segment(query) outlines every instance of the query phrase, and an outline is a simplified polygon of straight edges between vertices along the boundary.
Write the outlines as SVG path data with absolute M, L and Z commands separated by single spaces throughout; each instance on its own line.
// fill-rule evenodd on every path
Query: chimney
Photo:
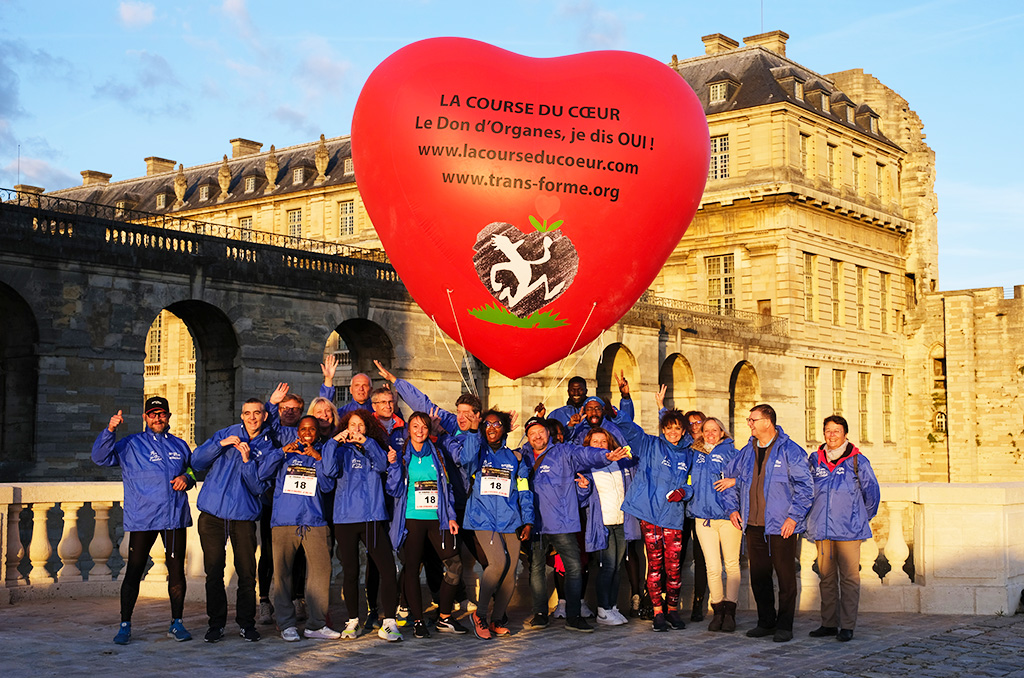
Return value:
M 786 33 L 780 30 L 768 32 L 744 38 L 744 44 L 750 47 L 757 46 L 761 46 L 781 56 L 785 56 L 786 52 L 785 45 L 790 36 Z
M 37 208 L 39 207 L 39 196 L 44 193 L 44 188 L 30 185 L 18 184 L 14 186 L 15 191 L 25 195 L 24 201 L 25 199 L 29 205 L 29 206 Z M 18 199 L 22 199 L 20 195 Z
M 708 55 L 729 51 L 735 49 L 739 46 L 738 42 L 720 33 L 708 35 L 701 37 L 705 47 L 705 54 Z
M 237 158 L 259 153 L 262 147 L 262 143 L 240 138 L 230 140 L 232 151 L 232 158 Z
M 80 172 L 83 178 L 83 186 L 105 185 L 109 183 L 112 176 L 111 174 L 92 170 L 85 170 Z
M 173 160 L 152 156 L 145 159 L 146 167 L 146 177 L 173 171 L 176 163 Z

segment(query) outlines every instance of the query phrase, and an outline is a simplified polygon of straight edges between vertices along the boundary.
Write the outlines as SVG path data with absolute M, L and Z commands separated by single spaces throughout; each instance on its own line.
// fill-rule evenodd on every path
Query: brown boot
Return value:
M 734 632 L 736 628 L 736 624 L 735 615 L 737 606 L 736 602 L 722 601 L 721 605 L 723 609 L 723 618 L 721 626 L 721 632 Z
M 707 629 L 714 632 L 721 631 L 723 623 L 725 606 L 724 603 L 713 603 L 711 604 L 713 611 L 713 617 Z

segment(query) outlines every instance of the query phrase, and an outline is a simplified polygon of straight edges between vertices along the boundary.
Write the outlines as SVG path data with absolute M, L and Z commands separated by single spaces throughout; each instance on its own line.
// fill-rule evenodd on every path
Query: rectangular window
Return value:
M 799 136 L 799 145 L 800 161 L 801 167 L 804 173 L 808 173 L 810 171 L 809 162 L 809 157 L 810 135 L 801 133 Z
M 892 409 L 893 375 L 882 375 L 883 379 L 883 408 L 882 415 L 883 437 L 883 442 L 892 442 Z
M 854 153 L 852 157 L 852 182 L 853 188 L 856 193 L 860 193 L 861 189 L 861 166 L 862 156 Z
M 115 218 L 120 218 L 124 216 L 127 206 L 127 202 L 123 200 L 115 202 Z
M 844 399 L 843 397 L 845 385 L 846 370 L 834 369 L 832 377 L 833 399 L 833 414 L 842 416 L 843 412 Z
M 209 185 L 201 185 L 199 191 L 199 198 L 201 201 L 205 201 L 209 199 Z
M 145 373 L 149 374 L 159 374 L 159 365 L 161 361 L 162 353 L 162 311 L 156 317 L 149 330 L 147 338 L 146 367 Z M 155 371 L 149 367 L 155 365 Z
M 879 200 L 882 201 L 886 200 L 885 183 L 885 178 L 886 168 L 884 164 L 878 163 L 876 166 L 876 194 Z
M 245 192 L 253 192 L 255 189 L 256 180 L 255 176 L 245 176 L 244 188 Z
M 706 261 L 708 288 L 708 303 L 720 314 L 725 314 L 735 308 L 734 254 L 706 257 Z
M 286 211 L 288 230 L 288 235 L 294 237 L 302 237 L 302 209 L 292 209 Z
M 299 168 L 293 169 L 293 184 L 299 184 L 303 183 L 304 179 L 304 168 Z
M 837 149 L 837 145 L 829 144 L 827 146 L 827 170 L 828 180 L 832 185 L 836 185 L 836 171 L 835 158 Z
M 858 372 L 858 400 L 859 422 L 859 440 L 863 442 L 869 441 L 870 437 L 868 432 L 869 428 L 868 404 L 869 398 L 870 374 L 865 372 Z
M 805 321 L 811 322 L 815 321 L 816 259 L 815 255 L 803 252 L 804 275 Z
M 191 445 L 195 445 L 195 408 L 196 396 L 195 392 L 189 392 L 186 396 L 186 410 L 188 418 L 188 424 L 186 432 L 186 441 Z
M 843 267 L 842 262 L 835 260 L 831 260 L 832 307 L 832 319 L 833 325 L 843 325 L 842 285 Z
M 251 229 L 252 229 L 253 218 L 249 216 L 239 218 L 240 239 L 244 242 L 254 242 L 254 235 Z
M 709 103 L 715 103 L 727 101 L 728 84 L 724 82 L 710 84 L 709 91 Z
M 880 296 L 881 332 L 889 332 L 890 298 L 890 281 L 891 277 L 889 273 L 884 272 L 880 272 Z
M 729 177 L 729 135 L 711 136 L 711 156 L 708 177 L 709 180 L 714 179 L 723 179 Z
M 346 236 L 354 235 L 355 231 L 355 207 L 354 200 L 339 201 L 339 236 Z
M 799 80 L 795 80 L 794 86 L 795 96 L 796 100 L 803 100 L 804 96 L 804 83 Z
M 867 329 L 867 315 L 866 302 L 868 290 L 867 287 L 867 268 L 857 265 L 856 270 L 857 300 L 857 325 L 858 329 Z
M 816 441 L 818 428 L 817 403 L 817 381 L 819 368 L 807 366 L 805 369 L 805 435 L 808 442 Z
M 166 204 L 167 194 L 158 194 L 156 197 L 156 209 L 166 209 Z
M 350 157 L 344 159 L 343 170 L 344 174 L 348 175 L 353 173 L 354 171 L 353 159 Z

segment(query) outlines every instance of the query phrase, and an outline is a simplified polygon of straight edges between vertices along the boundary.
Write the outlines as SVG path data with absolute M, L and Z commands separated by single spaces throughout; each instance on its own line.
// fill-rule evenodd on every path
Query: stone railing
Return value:
M 1024 579 L 1024 483 L 978 484 L 918 484 L 882 484 L 882 505 L 874 523 L 875 537 L 864 542 L 861 552 L 861 609 L 866 611 L 997 614 L 1015 612 Z M 127 545 L 120 522 L 121 482 L 88 483 L 30 483 L 0 484 L 0 515 L 6 516 L 6 527 L 0 533 L 0 546 L 6 558 L 0 602 L 63 595 L 115 595 Z M 815 544 L 803 539 L 799 557 L 799 609 L 811 611 L 819 608 L 818 579 L 814 566 Z M 202 598 L 202 555 L 195 527 L 189 529 L 186 571 L 191 599 Z M 151 552 L 153 562 L 142 585 L 142 595 L 166 596 L 166 569 L 160 540 Z M 741 586 L 740 608 L 753 607 L 748 584 Z M 197 487 L 189 492 L 195 523 Z M 226 580 L 233 575 L 229 554 Z M 748 579 L 744 562 L 743 579 Z
M 761 337 L 788 338 L 788 319 L 781 317 L 733 309 L 718 308 L 710 305 L 657 296 L 647 290 L 638 300 L 627 315 L 632 315 L 635 320 L 656 322 L 667 328 L 678 327 L 697 335 L 703 332 L 714 333 L 719 337 L 723 331 Z

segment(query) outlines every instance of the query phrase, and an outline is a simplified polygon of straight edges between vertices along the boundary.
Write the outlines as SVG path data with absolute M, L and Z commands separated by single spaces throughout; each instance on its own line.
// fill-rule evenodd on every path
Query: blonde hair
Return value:
M 314 410 L 319 404 L 325 404 L 329 407 L 331 412 L 332 430 L 329 435 L 332 436 L 338 432 L 339 428 L 339 414 L 336 406 L 331 400 L 323 397 L 316 397 L 310 404 L 307 414 L 315 417 Z
M 701 428 L 701 433 L 708 422 L 715 422 L 723 433 L 722 440 L 729 439 L 733 439 L 733 436 L 730 434 L 725 425 L 721 420 L 715 417 L 707 417 L 704 421 Z

